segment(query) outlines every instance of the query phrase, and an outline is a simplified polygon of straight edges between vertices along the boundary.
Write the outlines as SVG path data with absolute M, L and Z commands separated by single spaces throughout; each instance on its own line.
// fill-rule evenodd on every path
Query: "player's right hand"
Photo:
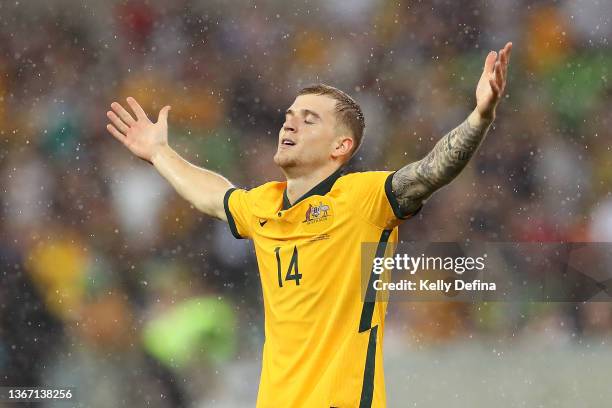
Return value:
M 152 163 L 152 159 L 156 152 L 164 147 L 168 145 L 168 128 L 167 124 L 168 112 L 171 106 L 165 106 L 159 111 L 158 119 L 156 123 L 151 122 L 142 108 L 133 97 L 128 97 L 127 102 L 134 114 L 134 116 L 120 104 L 114 101 L 111 105 L 112 110 L 107 112 L 107 116 L 112 123 L 107 124 L 107 129 L 114 137 L 120 141 L 134 154 L 142 159 Z

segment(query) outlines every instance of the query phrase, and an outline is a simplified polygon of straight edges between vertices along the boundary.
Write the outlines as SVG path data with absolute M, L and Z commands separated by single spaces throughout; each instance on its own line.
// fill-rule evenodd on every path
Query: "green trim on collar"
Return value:
M 344 169 L 345 168 L 341 167 L 333 173 L 310 190 L 298 199 L 295 203 L 291 204 L 287 196 L 287 191 L 285 187 L 283 194 L 282 210 L 286 210 L 297 204 L 307 198 L 311 196 L 318 195 L 322 196 L 328 193 L 332 188 L 337 179 L 344 175 Z

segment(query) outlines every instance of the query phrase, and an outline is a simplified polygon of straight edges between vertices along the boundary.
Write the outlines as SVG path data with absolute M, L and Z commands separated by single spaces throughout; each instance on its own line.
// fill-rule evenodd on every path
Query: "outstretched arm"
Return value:
M 107 125 L 107 129 L 114 137 L 120 141 L 136 156 L 154 165 L 160 174 L 167 179 L 180 195 L 201 211 L 209 215 L 227 221 L 223 205 L 224 193 L 233 186 L 227 179 L 211 171 L 193 165 L 186 161 L 168 145 L 168 133 L 167 120 L 170 107 L 166 106 L 159 111 L 158 120 L 155 124 L 149 120 L 144 111 L 134 98 L 128 97 L 127 102 L 133 111 L 134 116 L 120 104 L 114 101 L 111 105 L 112 110 L 107 112 L 107 116 L 112 123 Z
M 476 89 L 477 106 L 464 122 L 444 136 L 422 160 L 409 164 L 399 170 L 393 175 L 392 184 L 392 190 L 397 199 L 403 214 L 407 215 L 413 213 L 420 208 L 422 202 L 434 192 L 454 179 L 466 165 L 482 141 L 495 117 L 495 110 L 505 88 L 507 70 L 512 44 L 508 43 L 499 53 L 491 52 L 487 55 L 483 71 Z

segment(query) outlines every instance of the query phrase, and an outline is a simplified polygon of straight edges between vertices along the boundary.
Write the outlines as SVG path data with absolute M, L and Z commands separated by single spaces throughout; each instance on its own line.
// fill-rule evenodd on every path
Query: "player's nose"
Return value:
M 283 130 L 286 132 L 295 132 L 296 130 L 296 129 L 295 125 L 288 121 L 285 121 L 283 125 Z

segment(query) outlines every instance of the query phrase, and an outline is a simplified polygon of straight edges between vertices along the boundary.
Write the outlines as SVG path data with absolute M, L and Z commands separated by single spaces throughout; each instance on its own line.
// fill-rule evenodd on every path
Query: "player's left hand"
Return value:
M 481 117 L 492 119 L 495 117 L 495 109 L 501 98 L 505 89 L 507 70 L 513 43 L 509 42 L 498 53 L 492 51 L 488 54 L 485 60 L 484 68 L 476 89 L 477 110 Z

